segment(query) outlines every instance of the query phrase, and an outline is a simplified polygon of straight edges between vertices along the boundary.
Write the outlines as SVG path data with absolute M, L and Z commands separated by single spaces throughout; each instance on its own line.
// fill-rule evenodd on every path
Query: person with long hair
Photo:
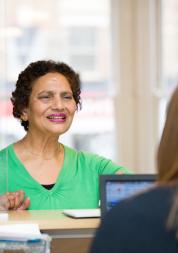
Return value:
M 166 120 L 157 154 L 157 160 L 158 182 L 152 189 L 134 196 L 120 203 L 109 211 L 103 220 L 91 247 L 90 253 L 142 253 L 174 253 L 178 252 L 178 88 L 176 88 L 168 105 Z
M 43 60 L 30 63 L 20 74 L 16 83 L 16 87 L 12 94 L 11 100 L 13 105 L 13 114 L 15 118 L 19 119 L 26 132 L 25 136 L 15 143 L 11 144 L 0 152 L 0 160 L 7 152 L 8 160 L 8 184 L 1 192 L 5 192 L 6 188 L 11 192 L 19 190 L 23 190 L 30 199 L 30 205 L 27 209 L 64 209 L 97 208 L 99 204 L 99 175 L 103 174 L 124 173 L 129 172 L 126 168 L 116 165 L 110 160 L 95 154 L 82 151 L 78 151 L 63 144 L 59 140 L 62 134 L 66 133 L 71 125 L 76 111 L 81 108 L 81 82 L 78 74 L 69 66 L 62 62 L 57 62 L 50 60 Z

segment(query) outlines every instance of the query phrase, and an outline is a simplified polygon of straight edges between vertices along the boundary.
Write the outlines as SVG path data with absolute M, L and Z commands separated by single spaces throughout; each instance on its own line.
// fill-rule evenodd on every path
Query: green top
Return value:
M 85 152 L 79 152 L 64 145 L 64 163 L 59 175 L 53 188 L 49 190 L 46 189 L 35 180 L 28 172 L 16 155 L 12 144 L 0 152 L 0 160 L 4 156 L 6 158 L 8 153 L 8 182 L 7 191 L 25 190 L 26 196 L 30 197 L 31 203 L 29 209 L 43 210 L 46 209 L 71 209 L 94 208 L 98 208 L 99 198 L 99 175 L 104 174 L 113 174 L 117 171 L 122 169 L 126 173 L 130 173 L 127 169 L 116 165 L 112 161 L 97 155 Z M 3 185 L 1 183 L 2 191 L 6 192 L 5 183 L 5 179 Z

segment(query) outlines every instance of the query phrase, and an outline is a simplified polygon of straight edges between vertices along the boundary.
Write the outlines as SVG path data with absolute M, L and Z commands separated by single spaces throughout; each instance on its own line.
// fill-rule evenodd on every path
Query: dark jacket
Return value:
M 168 231 L 166 224 L 167 219 L 175 190 L 173 187 L 168 186 L 166 187 L 158 187 L 122 202 L 108 212 L 99 229 L 93 242 L 90 253 L 178 253 L 178 241 L 175 237 L 175 231 Z

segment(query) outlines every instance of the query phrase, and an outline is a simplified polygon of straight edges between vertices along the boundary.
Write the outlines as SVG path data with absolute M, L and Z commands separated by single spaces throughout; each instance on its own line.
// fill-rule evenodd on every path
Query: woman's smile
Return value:
M 62 113 L 58 113 L 60 114 L 51 114 L 46 117 L 48 118 L 50 122 L 60 123 L 64 123 L 65 122 L 67 117 L 66 114 Z

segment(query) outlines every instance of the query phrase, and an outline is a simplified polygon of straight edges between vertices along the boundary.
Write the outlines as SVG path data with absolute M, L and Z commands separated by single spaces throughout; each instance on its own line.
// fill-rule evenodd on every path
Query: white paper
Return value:
M 38 224 L 9 224 L 5 225 L 0 225 L 0 240 L 32 240 L 41 239 L 42 237 L 42 235 L 39 229 L 39 228 Z
M 96 209 L 69 209 L 63 210 L 63 213 L 68 216 L 70 216 L 76 218 L 91 218 L 100 217 L 101 215 L 100 209 L 98 208 Z
M 0 213 L 0 222 L 4 221 L 4 222 L 8 221 L 8 213 Z

